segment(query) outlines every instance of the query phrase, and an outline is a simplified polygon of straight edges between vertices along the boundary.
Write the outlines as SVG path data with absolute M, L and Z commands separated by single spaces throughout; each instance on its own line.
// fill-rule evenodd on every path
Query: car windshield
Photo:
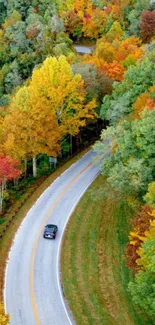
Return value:
M 49 231 L 47 230 L 52 231 L 53 231 L 57 228 L 53 225 L 47 225 L 45 228 L 45 230 Z

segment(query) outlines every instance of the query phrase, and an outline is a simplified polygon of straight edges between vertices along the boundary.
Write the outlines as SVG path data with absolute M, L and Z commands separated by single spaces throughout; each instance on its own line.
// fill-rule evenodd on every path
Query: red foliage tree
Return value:
M 0 214 L 2 211 L 2 207 L 4 195 L 5 185 L 8 180 L 13 180 L 19 177 L 21 173 L 21 172 L 19 169 L 19 162 L 16 161 L 16 160 L 9 158 L 11 157 L 0 156 Z
M 149 43 L 151 39 L 155 36 L 155 10 L 153 11 L 152 11 L 147 10 L 142 13 L 141 18 L 140 30 L 142 37 L 144 41 L 144 42 Z
M 141 245 L 142 243 L 143 242 L 139 240 L 135 245 L 133 245 L 129 243 L 127 244 L 126 249 L 125 256 L 127 259 L 127 261 L 126 266 L 127 266 L 133 270 L 131 271 L 138 272 L 140 268 L 137 264 L 136 261 L 139 257 L 138 253 L 137 252 L 137 251 Z

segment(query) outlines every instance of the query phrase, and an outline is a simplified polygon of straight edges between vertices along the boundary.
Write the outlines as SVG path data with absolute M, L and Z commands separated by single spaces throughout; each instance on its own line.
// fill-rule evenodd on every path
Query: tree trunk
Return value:
M 27 176 L 27 158 L 25 158 L 24 163 L 24 175 L 26 179 Z
M 0 214 L 2 214 L 2 209 L 3 199 L 0 193 Z
M 5 180 L 3 183 L 3 191 L 6 191 L 7 189 L 7 182 Z
M 35 177 L 36 179 L 37 175 L 37 166 L 36 161 L 36 157 L 37 156 L 33 157 L 33 177 Z
M 17 179 L 14 179 L 14 186 L 17 187 L 19 183 L 19 178 L 15 178 Z
M 2 213 L 3 205 L 4 189 L 4 183 L 2 182 L 0 186 L 0 215 Z
M 62 160 L 63 156 L 63 153 L 61 148 L 59 155 L 59 156 Z
M 73 152 L 72 143 L 72 135 L 70 135 L 70 149 L 71 147 L 70 151 L 71 157 L 72 155 L 72 150 Z

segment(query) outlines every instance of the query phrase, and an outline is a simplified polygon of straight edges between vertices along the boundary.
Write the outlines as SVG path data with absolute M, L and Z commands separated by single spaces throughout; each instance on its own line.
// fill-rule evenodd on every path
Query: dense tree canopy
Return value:
M 154 131 L 155 119 L 155 110 L 151 112 L 146 111 L 142 114 L 141 119 L 135 120 L 131 123 L 132 122 L 124 122 L 120 124 L 116 127 L 112 127 L 102 132 L 101 139 L 104 140 L 109 136 L 112 137 L 113 141 L 111 139 L 110 148 L 112 145 L 112 155 L 105 159 L 104 163 L 102 168 L 103 174 L 107 175 L 109 182 L 118 190 L 122 192 L 131 193 L 135 192 L 136 193 L 142 192 L 145 193 L 148 185 L 155 177 L 155 160 L 154 151 L 155 135 Z M 100 152 L 103 146 L 103 155 L 105 150 L 105 145 L 99 144 Z M 108 151 L 111 150 L 108 145 Z
M 48 104 L 40 102 L 40 99 L 30 87 L 22 87 L 17 93 L 11 104 L 10 113 L 6 117 L 3 124 L 4 130 L 4 146 L 3 146 L 5 154 L 11 153 L 14 158 L 21 159 L 35 156 L 40 153 L 44 153 L 55 156 L 59 153 L 60 149 L 59 143 L 61 139 L 63 133 L 56 120 L 55 115 Z
M 4 23 L 0 32 L 0 64 L 1 70 L 0 95 L 1 97 L 0 102 L 0 106 L 3 106 L 5 94 L 9 94 L 12 90 L 23 83 L 31 74 L 34 67 L 49 55 L 54 55 L 58 56 L 61 54 L 68 55 L 72 53 L 71 46 L 72 42 L 64 32 L 64 26 L 61 18 L 54 14 L 50 15 L 50 11 L 47 10 L 46 14 L 44 16 L 40 15 L 34 7 L 28 7 L 26 17 L 22 10 L 22 5 L 25 9 L 25 1 L 19 1 L 18 4 L 16 0 L 16 5 L 10 4 L 9 14 Z M 10 9 L 14 7 L 14 10 Z M 24 18 L 22 15 L 23 12 Z
M 153 85 L 155 80 L 154 57 L 154 50 L 148 54 L 142 62 L 138 62 L 136 66 L 130 67 L 125 75 L 125 80 L 121 83 L 115 83 L 113 92 L 111 96 L 105 96 L 101 110 L 101 117 L 110 120 L 114 124 L 124 117 L 129 114 L 133 111 L 133 105 L 139 95 L 140 95 L 147 91 Z
M 111 93 L 112 87 L 112 81 L 104 74 L 98 70 L 97 69 L 95 66 L 95 65 L 90 64 L 86 64 L 82 63 L 84 64 L 76 64 L 72 65 L 73 71 L 75 73 L 79 73 L 82 77 L 84 81 L 86 89 L 87 96 L 88 100 L 95 98 L 99 104 L 101 103 L 104 95 L 108 93 Z
M 58 123 L 64 127 L 65 133 L 70 133 L 68 134 L 74 135 L 78 133 L 80 127 L 85 126 L 87 118 L 88 120 L 97 116 L 94 109 L 96 105 L 95 101 L 93 100 L 87 103 L 86 100 L 86 93 L 83 80 L 80 74 L 74 74 L 71 67 L 64 56 L 60 56 L 58 60 L 55 58 L 50 58 L 46 59 L 41 68 L 34 70 L 32 77 L 31 86 L 36 92 L 40 99 L 40 101 L 45 102 L 49 104 L 57 119 Z
M 6 155 L 10 153 L 14 158 L 21 160 L 27 158 L 31 158 L 41 153 L 45 153 L 52 156 L 58 156 L 61 148 L 59 143 L 65 134 L 76 135 L 79 131 L 81 127 L 85 126 L 87 121 L 97 117 L 95 110 L 96 104 L 95 100 L 92 98 L 88 101 L 86 97 L 86 93 L 83 80 L 80 74 L 74 74 L 71 67 L 64 56 L 61 56 L 58 60 L 53 57 L 46 59 L 42 66 L 33 72 L 32 79 L 28 86 L 25 86 L 18 90 L 16 94 L 13 98 L 9 108 L 9 112 L 2 123 L 3 130 L 1 140 L 3 151 Z
M 95 147 L 103 160 L 102 167 L 102 172 L 115 190 L 128 202 L 130 197 L 139 199 L 140 207 L 132 224 L 133 228 L 129 236 L 129 246 L 127 252 L 128 264 L 136 273 L 135 278 L 130 285 L 130 291 L 134 301 L 152 320 L 155 314 L 154 299 L 154 237 L 155 169 L 155 155 L 154 151 L 155 137 L 154 127 L 155 123 L 155 44 L 154 40 L 155 32 L 155 2 L 148 0 L 59 0 L 55 1 L 47 0 L 0 0 L 0 146 L 1 165 L 6 171 L 5 179 L 1 180 L 1 203 L 3 198 L 4 182 L 19 175 L 10 176 L 9 171 L 16 168 L 16 159 L 22 164 L 29 159 L 36 160 L 36 156 L 40 154 L 58 156 L 62 150 L 61 144 L 74 136 L 80 137 L 81 130 L 88 125 L 92 120 L 96 121 L 100 110 L 100 119 L 106 119 L 107 129 L 102 131 L 101 140 Z M 73 46 L 73 41 L 91 43 L 93 53 L 82 56 L 78 55 Z M 7 316 L 3 315 L 4 325 L 8 320 Z

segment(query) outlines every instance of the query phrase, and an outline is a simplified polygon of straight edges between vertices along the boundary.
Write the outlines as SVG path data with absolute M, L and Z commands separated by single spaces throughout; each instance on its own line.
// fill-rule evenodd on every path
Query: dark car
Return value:
M 58 229 L 58 228 L 57 226 L 52 224 L 47 224 L 49 225 L 46 225 L 44 230 L 43 237 L 46 238 L 55 239 Z

